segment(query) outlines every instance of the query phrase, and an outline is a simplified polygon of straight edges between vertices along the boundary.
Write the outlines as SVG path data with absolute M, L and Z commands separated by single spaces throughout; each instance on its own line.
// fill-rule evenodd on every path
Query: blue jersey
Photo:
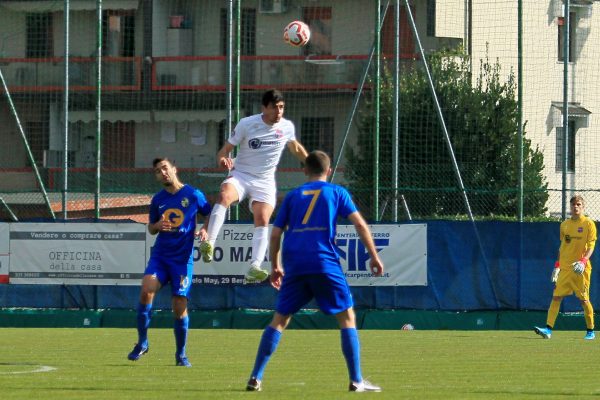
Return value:
M 199 190 L 186 184 L 173 195 L 164 189 L 153 196 L 150 206 L 149 223 L 155 223 L 165 216 L 171 223 L 173 227 L 171 232 L 159 232 L 152 251 L 152 256 L 164 258 L 177 262 L 187 263 L 193 255 L 194 234 L 196 227 L 196 217 L 198 213 L 204 216 L 209 215 L 211 208 L 204 194 Z
M 339 250 L 335 244 L 336 228 L 336 221 L 338 217 L 346 218 L 357 210 L 347 190 L 340 186 L 321 181 L 308 182 L 288 193 L 274 222 L 275 226 L 285 230 L 282 248 L 282 261 L 286 276 L 320 273 L 341 273 Z

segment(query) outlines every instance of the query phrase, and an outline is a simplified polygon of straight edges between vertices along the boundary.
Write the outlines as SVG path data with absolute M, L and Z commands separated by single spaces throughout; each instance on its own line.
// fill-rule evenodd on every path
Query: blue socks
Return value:
M 360 365 L 360 345 L 356 328 L 346 328 L 340 330 L 341 334 L 341 342 L 342 352 L 346 361 L 349 373 L 350 380 L 354 382 L 362 382 L 362 375 Z M 258 380 L 262 380 L 265 368 L 271 356 L 275 351 L 279 343 L 282 333 L 268 325 L 263 332 L 257 353 L 254 367 L 251 376 Z
M 138 344 L 143 347 L 148 347 L 148 329 L 150 324 L 152 304 L 138 304 L 137 311 Z M 189 324 L 189 317 L 187 316 L 181 319 L 175 319 L 174 324 L 174 331 L 176 346 L 176 357 L 184 357 L 185 355 L 187 336 Z
M 258 380 L 262 380 L 264 370 L 271 356 L 275 352 L 281 337 L 282 333 L 268 325 L 262 335 L 258 349 L 254 367 L 251 376 Z
M 176 357 L 180 358 L 185 356 L 188 329 L 189 325 L 189 316 L 186 316 L 180 319 L 175 319 L 174 326 L 174 331 L 176 346 Z
M 342 352 L 345 358 L 349 374 L 350 380 L 357 383 L 362 382 L 362 375 L 360 365 L 360 345 L 356 328 L 345 328 L 341 330 L 341 342 Z
M 138 344 L 144 347 L 148 347 L 148 339 L 147 334 L 150 323 L 151 318 L 151 314 L 152 304 L 143 304 L 139 303 L 137 309 L 137 320 L 138 340 Z

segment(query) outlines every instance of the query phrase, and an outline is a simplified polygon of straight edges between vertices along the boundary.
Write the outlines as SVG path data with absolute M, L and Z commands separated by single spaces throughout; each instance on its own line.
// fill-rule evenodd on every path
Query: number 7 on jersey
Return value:
M 306 212 L 302 221 L 302 224 L 307 224 L 314 209 L 316 202 L 321 192 L 320 188 L 319 190 L 306 190 L 302 192 L 302 195 L 308 196 L 312 196 L 309 206 Z

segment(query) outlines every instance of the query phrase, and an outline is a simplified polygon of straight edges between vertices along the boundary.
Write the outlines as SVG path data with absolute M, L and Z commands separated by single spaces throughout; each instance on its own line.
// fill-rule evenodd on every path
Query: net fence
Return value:
M 520 14 L 517 2 L 510 0 L 426 0 L 402 1 L 352 0 L 339 1 L 281 0 L 220 1 L 216 0 L 76 0 L 69 2 L 67 33 L 64 1 L 0 1 L 0 70 L 4 84 L 0 98 L 0 171 L 0 217 L 4 220 L 62 217 L 129 218 L 144 222 L 151 195 L 160 189 L 150 168 L 154 157 L 168 157 L 176 162 L 181 180 L 201 188 L 213 202 L 226 172 L 216 168 L 216 154 L 239 118 L 260 112 L 261 93 L 275 86 L 286 97 L 286 117 L 295 122 L 298 138 L 308 150 L 323 149 L 334 159 L 333 182 L 347 185 L 366 218 L 375 222 L 433 218 L 466 219 L 560 218 L 572 193 L 581 193 L 587 200 L 587 212 L 596 219 L 600 213 L 600 192 L 596 110 L 600 110 L 596 56 L 599 36 L 600 4 L 590 0 L 570 0 L 567 13 L 564 0 L 524 2 Z M 278 188 L 280 196 L 305 180 L 298 161 L 286 151 L 278 168 Z M 283 42 L 282 29 L 292 20 L 302 20 L 311 27 L 311 39 L 306 47 L 293 47 Z M 235 218 L 250 219 L 249 210 L 244 204 Z

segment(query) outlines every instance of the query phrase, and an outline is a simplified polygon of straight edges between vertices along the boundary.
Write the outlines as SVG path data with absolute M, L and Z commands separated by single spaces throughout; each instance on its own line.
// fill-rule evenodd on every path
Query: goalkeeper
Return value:
M 584 313 L 587 330 L 584 339 L 590 340 L 595 338 L 594 327 L 594 310 L 589 298 L 591 272 L 592 268 L 589 260 L 594 250 L 597 234 L 595 223 L 583 214 L 584 208 L 584 199 L 577 194 L 570 199 L 571 218 L 562 222 L 560 226 L 560 246 L 557 260 L 550 279 L 556 284 L 548 311 L 546 328 L 534 327 L 536 333 L 546 339 L 551 338 L 552 330 L 559 312 L 561 302 L 564 297 L 575 294 L 581 302 Z

